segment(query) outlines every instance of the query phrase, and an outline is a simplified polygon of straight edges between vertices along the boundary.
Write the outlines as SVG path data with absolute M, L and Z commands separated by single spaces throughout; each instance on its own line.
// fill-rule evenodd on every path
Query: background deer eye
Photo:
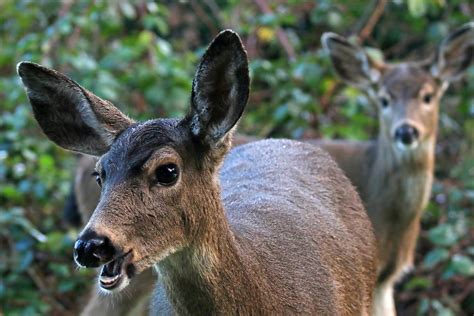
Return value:
M 388 98 L 384 97 L 380 97 L 380 103 L 383 108 L 387 108 L 389 106 L 389 102 Z
M 97 183 L 100 186 L 98 187 L 102 187 L 102 183 L 100 175 L 97 171 L 94 171 L 92 174 L 93 178 L 94 176 Z
M 156 169 L 155 176 L 156 174 L 156 180 L 159 184 L 167 186 L 173 185 L 176 181 L 178 177 L 179 173 L 178 167 L 174 164 L 168 164 L 160 166 Z
M 432 100 L 433 96 L 432 94 L 427 94 L 423 96 L 423 102 L 427 104 L 430 104 Z

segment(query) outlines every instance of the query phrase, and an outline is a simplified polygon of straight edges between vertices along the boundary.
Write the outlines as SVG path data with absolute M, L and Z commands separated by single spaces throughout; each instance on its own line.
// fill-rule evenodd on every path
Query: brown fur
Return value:
M 146 270 L 134 279 L 132 279 L 126 290 L 125 294 L 118 297 L 107 295 L 102 295 L 94 288 L 91 292 L 88 303 L 82 312 L 82 315 L 147 315 L 149 311 L 150 300 L 153 288 L 156 282 L 156 276 L 152 268 Z M 97 157 L 86 155 L 80 155 L 77 162 L 74 180 L 74 188 L 77 205 L 84 226 L 88 221 L 96 207 L 100 198 L 100 189 L 93 175 L 97 161 Z M 237 134 L 233 136 L 232 146 L 238 146 L 242 144 L 257 140 L 257 138 Z
M 203 314 L 274 314 L 297 313 L 324 315 L 345 315 L 368 314 L 372 287 L 363 280 L 374 271 L 374 262 L 366 245 L 374 245 L 370 236 L 363 236 L 370 225 L 360 211 L 361 207 L 355 192 L 329 157 L 311 146 L 289 141 L 268 140 L 253 143 L 235 148 L 227 158 L 221 172 L 221 190 L 215 182 L 214 187 L 192 186 L 205 192 L 194 192 L 190 203 L 206 208 L 206 222 L 200 224 L 200 230 L 196 231 L 191 244 L 158 264 L 158 268 L 170 300 L 177 303 L 174 312 L 183 315 L 197 310 Z M 200 174 L 194 181 L 213 176 Z M 293 161 L 305 161 L 295 168 Z M 157 305 L 156 314 L 161 311 Z M 199 202 L 195 197 L 203 197 Z
M 403 272 L 413 264 L 413 257 L 419 232 L 420 217 L 429 200 L 433 179 L 436 136 L 438 123 L 439 103 L 449 81 L 459 77 L 472 61 L 472 48 L 474 44 L 474 23 L 468 23 L 445 39 L 439 49 L 436 58 L 429 63 L 402 63 L 389 65 L 380 63 L 376 67 L 361 49 L 349 43 L 343 38 L 334 34 L 323 35 L 323 44 L 329 51 L 337 72 L 346 82 L 365 90 L 375 103 L 379 114 L 379 134 L 376 140 L 365 142 L 343 141 L 308 141 L 327 150 L 355 185 L 365 205 L 377 235 L 379 267 L 378 280 L 374 306 L 376 315 L 394 315 L 395 311 L 392 294 L 394 284 Z M 419 130 L 419 143 L 416 148 L 403 150 L 397 147 L 394 138 L 394 130 L 403 123 L 409 123 Z M 390 106 L 383 108 L 380 104 L 379 97 L 388 97 Z M 428 94 L 432 94 L 432 100 L 428 105 L 423 99 Z M 436 73 L 450 74 L 439 77 Z
M 267 140 L 238 147 L 227 156 L 220 173 L 220 166 L 230 148 L 230 135 L 247 102 L 249 83 L 246 55 L 236 34 L 225 30 L 212 43 L 200 63 L 193 85 L 191 110 L 183 120 L 160 119 L 139 123 L 131 123 L 124 129 L 101 116 L 106 114 L 96 110 L 103 103 L 83 98 L 84 88 L 41 66 L 22 62 L 17 69 L 25 85 L 37 120 L 45 133 L 66 148 L 102 156 L 96 167 L 102 183 L 100 202 L 75 245 L 75 259 L 78 264 L 92 266 L 114 262 L 118 258 L 128 258 L 117 289 L 122 289 L 128 279 L 155 265 L 161 275 L 154 311 L 173 311 L 180 314 L 287 314 L 302 313 L 326 315 L 369 315 L 375 279 L 375 240 L 369 221 L 356 191 L 329 156 L 311 145 L 290 141 Z M 172 163 L 180 172 L 171 186 L 162 184 L 157 170 Z M 82 128 L 94 136 L 86 140 L 79 137 L 67 137 L 70 132 L 80 135 Z M 54 93 L 70 82 L 75 85 L 64 93 Z M 65 121 L 58 111 L 63 109 L 72 120 Z M 109 135 L 115 135 L 109 145 Z M 58 103 L 57 97 L 67 98 Z M 160 295 L 163 288 L 167 296 Z

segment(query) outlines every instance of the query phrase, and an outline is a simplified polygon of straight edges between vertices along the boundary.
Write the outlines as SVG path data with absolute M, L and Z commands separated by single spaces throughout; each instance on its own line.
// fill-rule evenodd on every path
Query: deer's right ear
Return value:
M 345 38 L 334 33 L 327 32 L 322 35 L 321 42 L 325 50 L 329 53 L 333 66 L 340 77 L 349 84 L 362 89 L 366 89 L 370 87 L 372 83 L 378 80 L 381 74 L 381 69 L 374 67 L 372 62 L 366 53 L 362 48 L 352 44 Z
M 198 67 L 193 83 L 191 102 L 191 112 L 187 117 L 192 135 L 212 147 L 216 146 L 236 124 L 243 112 L 247 102 L 249 93 L 249 76 L 247 56 L 238 34 L 230 30 L 224 30 L 212 42 L 203 57 Z
M 133 122 L 109 102 L 101 99 L 85 89 L 71 79 L 56 71 L 31 62 L 20 62 L 17 67 L 17 71 L 24 85 L 33 110 L 35 118 L 44 132 L 53 142 L 66 149 L 97 156 L 101 155 L 107 152 L 115 138 Z

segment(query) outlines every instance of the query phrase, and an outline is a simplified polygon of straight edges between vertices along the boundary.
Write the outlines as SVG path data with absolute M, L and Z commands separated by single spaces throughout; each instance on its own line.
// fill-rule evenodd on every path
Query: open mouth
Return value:
M 111 291 L 118 288 L 128 276 L 127 275 L 127 267 L 129 264 L 132 256 L 132 252 L 129 252 L 103 265 L 99 276 L 99 283 L 101 288 Z

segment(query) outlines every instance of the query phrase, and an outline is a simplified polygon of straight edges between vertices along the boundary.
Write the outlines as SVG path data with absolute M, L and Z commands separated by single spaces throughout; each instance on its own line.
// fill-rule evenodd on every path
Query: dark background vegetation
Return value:
M 187 108 L 194 69 L 207 43 L 223 28 L 232 28 L 240 33 L 249 53 L 252 79 L 252 90 L 248 108 L 240 125 L 240 132 L 260 136 L 299 138 L 304 136 L 361 139 L 372 138 L 377 130 L 375 114 L 364 96 L 358 91 L 343 84 L 335 77 L 326 54 L 321 50 L 320 37 L 323 32 L 332 31 L 349 36 L 371 50 L 372 55 L 384 53 L 387 60 L 414 59 L 428 56 L 448 32 L 473 18 L 474 2 L 456 0 L 336 1 L 231 1 L 209 0 L 196 2 L 96 1 L 0 1 L 0 315 L 66 315 L 76 313 L 92 281 L 94 271 L 76 270 L 72 260 L 72 246 L 78 231 L 64 223 L 62 209 L 69 189 L 75 161 L 74 155 L 54 145 L 39 131 L 14 67 L 20 60 L 31 60 L 60 70 L 100 96 L 111 101 L 132 116 L 141 119 L 182 115 Z M 416 256 L 416 269 L 397 287 L 397 304 L 401 315 L 472 315 L 474 308 L 474 245 L 473 241 L 474 177 L 474 66 L 464 79 L 450 88 L 442 102 L 437 153 L 436 179 L 430 204 L 423 217 L 421 234 Z

